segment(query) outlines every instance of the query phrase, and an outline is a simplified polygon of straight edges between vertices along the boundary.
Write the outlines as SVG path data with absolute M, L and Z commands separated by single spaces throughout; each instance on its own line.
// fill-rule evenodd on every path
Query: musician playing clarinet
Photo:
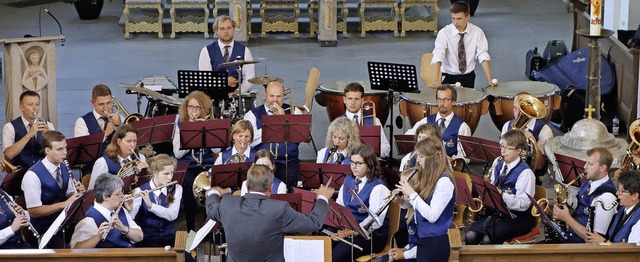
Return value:
M 42 139 L 44 150 L 46 156 L 31 167 L 26 173 L 22 181 L 22 189 L 25 193 L 25 198 L 26 206 L 31 217 L 31 221 L 37 232 L 43 235 L 56 218 L 65 207 L 77 199 L 86 190 L 78 180 L 74 183 L 69 174 L 68 167 L 62 163 L 67 156 L 66 140 L 63 134 L 58 131 L 49 131 L 44 133 Z M 48 244 L 48 248 L 64 248 L 64 241 L 62 233 L 58 233 L 52 238 Z M 32 247 L 37 247 L 39 243 L 30 233 L 26 239 Z
M 122 206 L 124 195 L 122 191 L 124 184 L 120 177 L 108 174 L 100 174 L 96 180 L 96 184 L 94 189 L 95 197 L 95 201 L 92 207 L 85 213 L 85 217 L 76 225 L 70 244 L 71 248 L 130 248 L 134 247 L 134 243 L 141 241 L 143 238 L 143 232 L 141 229 Z
M 24 241 L 20 230 L 29 224 L 29 217 L 27 212 L 14 202 L 12 197 L 3 190 L 0 189 L 0 194 L 3 200 L 0 203 L 0 249 L 28 249 L 32 247 Z M 12 209 L 17 212 L 17 216 L 13 213 Z
M 245 160 L 241 162 L 253 162 L 255 156 L 256 150 L 248 146 L 253 140 L 253 127 L 250 121 L 244 120 L 240 120 L 234 124 L 231 131 L 231 135 L 233 143 L 232 147 L 222 152 L 218 158 L 215 161 L 214 165 L 226 164 L 231 162 L 236 163 L 240 162 L 240 160 Z M 231 161 L 228 161 L 233 158 L 236 158 Z
M 362 144 L 353 148 L 351 152 L 351 159 L 350 164 L 352 175 L 346 177 L 343 184 L 340 188 L 336 202 L 340 205 L 347 207 L 356 219 L 361 227 L 367 225 L 372 218 L 368 213 L 358 202 L 346 187 L 349 186 L 372 212 L 377 212 L 380 208 L 389 192 L 387 188 L 379 177 L 381 170 L 377 157 L 370 145 L 366 144 Z M 333 261 L 351 261 L 360 256 L 379 252 L 386 246 L 388 227 L 388 222 L 385 218 L 387 210 L 385 210 L 379 214 L 379 219 L 385 222 L 381 225 L 377 223 L 373 223 L 371 227 L 373 231 L 371 235 L 373 246 L 373 250 L 371 250 L 371 243 L 362 236 L 358 235 L 353 238 L 353 243 L 363 248 L 362 251 L 354 249 L 352 258 L 352 246 L 342 242 L 338 242 L 333 248 Z M 344 239 L 350 239 L 355 232 L 349 229 L 341 229 L 334 235 Z
M 454 190 L 455 186 L 451 168 L 441 140 L 435 137 L 430 137 L 420 141 L 416 146 L 417 161 L 421 163 L 417 175 L 418 184 L 415 188 L 404 178 L 397 187 L 409 198 L 404 201 L 404 207 L 412 207 L 414 210 L 413 214 L 416 225 L 417 231 L 409 230 L 409 236 L 417 234 L 416 243 L 417 248 L 416 261 L 439 261 L 443 262 L 448 260 L 450 249 L 447 231 L 452 222 L 455 204 Z
M 141 227 L 144 234 L 144 239 L 135 245 L 137 247 L 163 247 L 169 245 L 173 245 L 175 241 L 175 235 L 174 222 L 178 216 L 183 191 L 181 185 L 177 184 L 172 185 L 160 189 L 156 189 L 165 186 L 172 181 L 177 161 L 171 156 L 164 154 L 160 154 L 148 160 L 149 170 L 153 175 L 150 181 L 135 189 L 133 193 L 134 196 L 141 196 L 135 198 L 132 203 L 125 203 L 125 207 L 130 211 L 130 215 Z M 132 206 L 127 207 L 128 204 L 132 204 Z
M 332 122 L 329 127 L 326 140 L 326 146 L 319 151 L 318 151 L 316 163 L 338 164 L 342 164 L 346 165 L 350 163 L 350 157 L 351 149 L 361 144 L 359 130 L 356 123 L 345 117 L 339 117 Z

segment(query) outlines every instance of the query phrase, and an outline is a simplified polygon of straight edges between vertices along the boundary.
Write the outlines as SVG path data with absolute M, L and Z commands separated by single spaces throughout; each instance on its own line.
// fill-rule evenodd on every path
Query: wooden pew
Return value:
M 113 262 L 145 262 L 149 261 L 158 262 L 179 262 L 184 261 L 184 253 L 178 252 L 172 249 L 167 251 L 162 248 L 113 248 L 109 249 L 44 249 L 40 250 L 36 249 L 16 250 L 0 250 L 0 261 L 10 261 L 14 262 L 19 261 L 42 261 L 51 262 L 70 261 Z
M 459 261 L 471 261 L 478 262 L 491 261 L 495 262 L 506 261 L 516 261 L 520 262 L 533 261 L 556 262 L 578 261 L 583 262 L 594 261 L 640 261 L 640 247 L 635 244 L 623 243 L 617 243 L 609 245 L 587 244 L 541 244 L 519 245 L 484 245 L 462 246 L 459 250 Z

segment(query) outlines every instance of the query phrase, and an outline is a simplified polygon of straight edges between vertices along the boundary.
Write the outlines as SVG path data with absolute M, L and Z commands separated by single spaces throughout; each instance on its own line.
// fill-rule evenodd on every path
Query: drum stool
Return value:
M 162 27 L 163 11 L 162 0 L 125 0 L 125 6 L 123 11 L 123 15 L 125 20 L 125 38 L 130 38 L 130 33 L 139 32 L 157 32 L 159 38 L 163 38 Z M 131 9 L 142 9 L 140 15 L 133 16 L 131 13 Z M 157 9 L 157 16 L 155 16 L 155 12 L 148 9 Z
M 204 38 L 209 38 L 208 27 L 209 9 L 207 0 L 172 0 L 170 12 L 172 33 L 170 37 L 173 39 L 176 32 L 200 32 L 204 33 Z M 176 9 L 188 9 L 180 11 L 185 11 L 186 15 L 182 16 L 176 16 Z M 193 15 L 192 12 L 198 10 L 204 10 L 204 16 Z

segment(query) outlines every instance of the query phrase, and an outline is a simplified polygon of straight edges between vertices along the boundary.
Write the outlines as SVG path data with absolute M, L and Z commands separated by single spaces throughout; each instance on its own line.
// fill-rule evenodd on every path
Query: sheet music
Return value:
M 300 239 L 284 238 L 284 256 L 286 262 L 324 262 L 324 240 L 308 240 Z
M 54 221 L 46 232 L 43 234 L 39 244 L 39 249 L 43 249 L 57 232 L 59 228 L 65 220 L 68 209 L 69 208 L 71 204 L 69 204 L 61 211 L 59 215 Z
M 186 248 L 186 252 L 190 252 L 195 249 L 197 248 L 197 247 L 200 243 L 212 229 L 216 224 L 217 222 L 213 220 L 208 220 L 203 226 L 202 228 L 197 231 L 194 241 L 189 245 Z

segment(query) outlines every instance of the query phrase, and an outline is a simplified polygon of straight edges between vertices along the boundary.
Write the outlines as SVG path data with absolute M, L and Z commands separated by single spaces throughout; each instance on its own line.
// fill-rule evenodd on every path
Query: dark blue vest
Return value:
M 99 241 L 95 248 L 130 248 L 135 247 L 128 238 L 117 229 L 114 228 L 109 231 L 109 233 L 104 241 Z M 89 217 L 93 219 L 98 227 L 103 223 L 108 221 L 101 213 L 92 206 L 86 213 L 84 217 Z M 118 215 L 119 220 L 126 226 L 129 226 L 124 212 L 126 212 L 125 209 L 121 209 Z
M 145 239 L 149 239 L 167 237 L 171 237 L 175 235 L 174 225 L 174 221 L 168 221 L 149 211 L 149 208 L 143 200 L 137 216 L 136 221 L 142 229 Z M 149 197 L 151 202 L 167 208 L 167 197 L 156 199 L 156 195 L 150 192 Z M 140 190 L 151 190 L 150 181 L 140 186 Z M 175 194 L 175 186 L 173 190 L 170 194 Z
M 42 132 L 38 132 L 34 139 L 28 141 L 21 152 L 10 161 L 14 165 L 18 165 L 27 168 L 31 166 L 44 157 L 44 155 L 42 152 L 42 146 L 41 142 Z M 27 129 L 22 121 L 22 117 L 19 117 L 10 122 L 13 126 L 15 131 L 14 136 L 14 143 L 18 141 L 24 137 L 28 133 Z
M 413 155 L 409 160 L 409 167 L 412 168 L 416 167 L 417 158 L 417 154 L 413 154 Z
M 326 148 L 324 158 L 322 159 L 324 159 L 323 163 L 327 163 L 328 157 L 329 159 L 330 150 L 331 152 L 330 148 Z M 345 156 L 345 157 L 341 164 L 347 165 L 350 164 L 350 156 Z M 332 159 L 330 163 L 329 161 L 329 164 L 335 164 L 335 163 Z M 337 154 L 336 152 L 335 154 Z M 336 159 L 337 161 L 337 158 Z
M 220 64 L 224 63 L 224 54 L 220 50 L 218 43 L 218 41 L 215 41 L 207 46 L 210 61 L 213 71 L 217 71 L 226 70 L 229 76 L 233 77 L 238 79 L 237 67 L 233 66 L 221 67 Z M 232 49 L 229 57 L 228 62 L 234 61 L 238 59 L 244 60 L 245 49 L 246 47 L 240 43 L 236 41 L 234 41 L 233 49 Z
M 93 113 L 93 111 L 90 112 L 82 116 L 83 119 L 88 129 L 89 133 L 90 134 L 94 134 L 103 132 L 102 128 L 99 125 Z M 106 150 L 107 145 L 109 144 L 112 138 L 112 137 L 115 132 L 112 135 L 108 136 L 103 143 L 103 151 Z
M 274 177 L 271 193 L 272 194 L 278 194 L 278 188 L 280 184 L 282 181 L 277 178 Z
M 0 201 L 0 207 L 4 213 L 0 217 L 0 229 L 8 228 L 14 222 L 15 216 L 11 210 L 4 201 Z M 13 236 L 8 239 L 1 245 L 0 244 L 0 249 L 12 249 L 19 248 L 23 247 L 24 242 L 20 233 L 22 231 L 17 231 Z M 9 195 L 4 192 L 0 190 L 0 192 L 7 201 L 10 201 Z
M 56 180 L 46 168 L 41 160 L 36 163 L 29 170 L 35 173 L 39 179 L 41 184 L 41 199 L 42 205 L 50 205 L 61 202 L 66 201 L 66 192 L 68 188 L 69 178 L 68 171 L 65 165 L 60 165 L 63 182 L 62 188 L 58 187 Z M 33 217 L 31 218 L 31 222 L 39 233 L 43 234 L 49 227 L 57 217 L 61 211 L 57 211 L 49 215 L 37 218 Z
M 446 151 L 448 156 L 453 156 L 457 154 L 458 134 L 460 127 L 464 121 L 460 118 L 454 114 L 452 119 L 442 135 Z M 434 125 L 438 126 L 438 123 L 436 121 L 436 114 L 427 117 L 427 122 Z
M 520 162 L 512 169 L 508 172 L 506 180 L 505 178 L 501 185 L 496 185 L 496 187 L 500 188 L 503 192 L 507 192 L 511 194 L 517 194 L 516 185 L 517 181 L 521 173 L 526 169 L 530 169 L 528 165 L 524 162 L 520 160 Z M 493 171 L 493 177 L 494 181 L 498 182 L 500 174 L 505 163 L 503 159 L 497 163 L 497 164 Z M 531 217 L 531 204 L 528 209 L 524 211 L 520 211 L 510 210 L 510 212 L 517 216 L 517 218 Z
M 262 143 L 253 148 L 257 151 L 263 149 L 267 149 L 274 153 L 278 152 L 278 155 L 276 157 L 276 162 L 280 164 L 286 164 L 286 160 L 285 153 L 288 153 L 289 162 L 298 161 L 298 157 L 299 153 L 298 147 L 299 143 L 288 143 L 286 147 L 284 143 Z M 256 125 L 257 129 L 262 129 L 262 116 L 267 114 L 266 110 L 263 104 L 250 110 L 254 115 L 256 119 Z M 290 105 L 286 104 L 283 104 L 282 107 L 286 113 L 290 112 Z
M 593 191 L 591 195 L 588 194 L 590 182 L 582 184 L 578 192 L 578 205 L 573 213 L 574 219 L 582 225 L 586 226 L 588 220 L 589 214 L 589 207 L 591 207 L 594 198 L 603 194 L 607 192 L 611 193 L 615 195 L 616 189 L 614 184 L 612 180 L 608 180 Z M 569 237 L 574 241 L 581 242 L 585 241 L 577 235 L 572 229 L 569 229 Z
M 345 205 L 351 212 L 359 223 L 366 219 L 369 215 L 366 211 L 363 213 L 359 212 L 360 206 L 357 200 L 353 198 L 349 190 L 344 187 L 343 194 L 343 202 Z M 369 207 L 369 203 L 370 195 L 372 191 L 375 186 L 383 184 L 382 179 L 375 179 L 372 181 L 368 181 L 358 193 L 358 195 L 365 205 Z M 387 236 L 388 226 L 388 220 L 385 216 L 385 220 L 382 226 L 373 232 L 374 235 L 383 236 Z M 344 180 L 344 185 L 348 186 L 355 190 L 355 179 L 353 175 L 348 175 Z M 376 212 L 378 210 L 372 210 L 372 212 Z
M 221 156 L 222 158 L 222 164 L 226 163 L 226 162 L 232 155 L 232 148 L 230 148 L 222 152 Z M 254 162 L 256 150 L 252 148 L 249 148 L 250 152 L 250 156 L 249 157 L 245 159 L 245 162 L 250 163 Z
M 536 121 L 534 127 L 534 129 L 530 131 L 533 135 L 537 142 L 539 139 L 539 135 L 541 131 L 545 124 L 543 121 Z M 508 126 L 507 131 L 512 129 L 512 124 L 513 120 L 510 120 L 507 124 Z M 533 121 L 535 120 L 530 120 Z
M 180 158 L 180 162 L 188 162 L 189 164 L 189 168 L 193 168 L 198 167 L 198 163 L 196 160 L 202 159 L 202 166 L 208 168 L 214 165 L 214 158 L 213 154 L 211 150 L 207 148 L 207 149 L 202 150 L 196 149 L 189 150 L 185 155 Z M 199 156 L 202 154 L 202 157 Z
M 435 223 L 431 223 L 425 218 L 416 210 L 415 212 L 417 220 L 418 228 L 418 237 L 421 238 L 439 236 L 446 235 L 448 229 L 452 222 L 455 204 L 455 193 L 451 198 L 447 205 Z M 430 205 L 432 198 L 431 196 L 426 202 Z M 446 177 L 444 174 L 439 178 Z
M 408 238 L 408 242 L 409 248 L 407 249 L 410 249 L 416 246 L 417 245 L 418 237 L 418 230 L 417 225 L 414 218 L 411 218 L 410 222 L 407 224 Z
M 121 164 L 118 162 L 113 161 L 112 159 L 105 154 L 104 153 L 103 158 L 104 158 L 108 168 L 108 173 L 116 175 L 121 168 Z M 99 175 L 101 174 L 96 174 Z
M 362 114 L 362 118 L 364 119 L 358 119 L 359 123 L 355 123 L 358 125 L 362 125 L 361 124 L 365 126 L 371 126 L 375 125 L 374 119 L 370 113 L 363 111 Z M 342 117 L 347 117 L 346 113 L 342 115 L 340 116 Z M 353 118 L 349 119 L 352 120 L 353 120 Z
M 625 214 L 624 207 L 618 211 L 618 213 L 614 217 L 608 231 L 609 241 L 616 243 L 623 242 L 627 242 L 629 238 L 631 231 L 632 227 L 640 220 L 640 211 L 636 210 L 622 227 L 618 231 L 614 236 L 613 232 L 618 223 L 620 223 Z

